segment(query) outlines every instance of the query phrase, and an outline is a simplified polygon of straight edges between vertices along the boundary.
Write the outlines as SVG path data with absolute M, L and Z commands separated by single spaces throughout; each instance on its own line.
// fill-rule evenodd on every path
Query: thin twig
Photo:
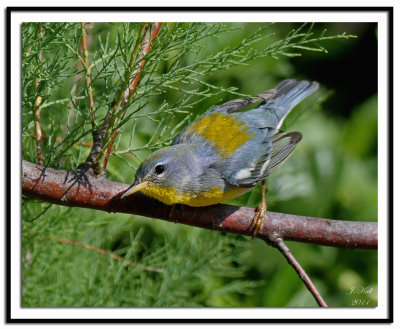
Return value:
M 137 267 L 144 270 L 148 271 L 161 273 L 164 272 L 164 269 L 156 267 L 150 267 L 135 263 L 128 260 L 116 254 L 104 249 L 100 248 L 98 248 L 90 244 L 85 243 L 78 241 L 72 240 L 65 238 L 47 237 L 43 237 L 40 239 L 44 240 L 48 239 L 49 240 L 61 243 L 63 243 L 84 248 L 90 250 L 94 251 L 101 254 L 108 256 L 114 259 L 115 260 L 123 262 L 131 266 Z
M 103 165 L 104 170 L 107 166 L 109 157 L 113 148 L 114 143 L 115 139 L 119 132 L 120 131 L 119 128 L 115 130 L 110 138 L 111 140 L 111 141 L 106 150 L 104 157 L 103 164 Z
M 89 64 L 86 30 L 85 29 L 86 25 L 83 21 L 81 24 L 81 45 L 83 58 L 73 49 L 70 50 L 74 53 L 77 54 L 84 68 L 86 79 L 86 87 L 89 100 L 90 115 L 90 119 L 92 126 L 92 131 L 93 145 L 87 158 L 85 162 L 79 165 L 79 168 L 85 171 L 91 168 L 98 174 L 101 172 L 101 169 L 96 161 L 101 150 L 103 146 L 104 137 L 103 130 L 96 128 L 95 117 L 95 109 L 92 86 L 91 71 L 91 67 Z
M 110 135 L 109 130 L 111 121 L 114 119 L 116 114 L 119 109 L 122 101 L 123 102 L 126 86 L 129 85 L 131 77 L 133 72 L 140 47 L 142 41 L 145 36 L 145 33 L 150 23 L 143 23 L 139 32 L 139 35 L 134 48 L 132 52 L 128 66 L 125 71 L 124 75 L 124 79 L 121 84 L 121 86 L 108 112 L 104 121 L 103 129 L 104 129 L 106 134 L 108 134 L 104 136 L 107 137 Z
M 38 89 L 41 81 L 40 79 L 37 79 L 35 85 L 38 94 L 35 101 L 34 117 L 35 123 L 36 136 L 37 152 L 38 164 L 43 165 L 42 144 L 41 146 L 42 133 L 40 123 L 40 114 L 41 110 L 40 106 L 42 102 L 42 97 L 39 93 Z M 44 33 L 44 29 L 42 26 L 40 29 L 40 37 L 43 38 Z M 39 61 L 43 60 L 42 59 L 42 50 L 40 50 L 39 55 Z
M 82 52 L 84 60 L 84 67 L 86 79 L 86 84 L 87 92 L 89 99 L 90 116 L 90 120 L 92 124 L 92 128 L 95 129 L 95 106 L 94 102 L 92 86 L 91 69 L 89 62 L 89 54 L 87 45 L 86 28 L 85 30 L 86 24 L 87 23 L 83 22 L 81 24 L 81 42 Z
M 141 42 L 139 47 L 136 46 L 132 54 L 135 55 L 135 63 L 136 62 L 140 61 L 133 71 L 130 78 L 128 87 L 125 90 L 123 97 L 123 99 L 120 104 L 120 111 L 130 101 L 134 91 L 138 85 L 141 75 L 143 69 L 146 62 L 144 58 L 149 52 L 157 37 L 159 33 L 162 23 L 160 22 L 156 22 L 151 25 L 151 28 L 147 28 L 147 30 Z M 104 170 L 107 166 L 108 160 L 116 137 L 120 131 L 118 128 L 113 133 L 110 138 L 110 142 L 107 148 L 104 156 L 103 165 Z M 124 118 L 126 112 L 126 108 L 121 115 L 116 117 L 114 121 L 113 126 L 117 124 L 119 120 Z M 140 50 L 140 54 L 136 53 Z M 136 60 L 137 56 L 140 60 Z
M 37 152 L 38 164 L 43 165 L 43 157 L 41 147 L 42 134 L 41 130 L 40 121 L 40 106 L 42 99 L 43 98 L 39 95 L 38 95 L 35 102 L 35 117 L 34 115 L 35 120 L 36 140 L 37 148 Z
M 110 137 L 110 129 L 115 119 L 116 113 L 119 108 L 124 96 L 124 92 L 126 87 L 129 83 L 130 76 L 134 66 L 137 53 L 142 40 L 149 23 L 143 23 L 141 27 L 134 51 L 132 52 L 129 64 L 124 73 L 124 78 L 120 85 L 120 87 L 103 121 L 102 126 L 98 129 L 93 129 L 92 133 L 93 139 L 93 146 L 85 162 L 80 165 L 80 169 L 86 169 L 92 168 L 96 174 L 104 173 L 105 168 L 102 166 L 105 154 L 104 143 L 105 141 L 109 141 Z
M 270 239 L 272 243 L 271 244 L 275 247 L 284 255 L 288 262 L 295 270 L 313 296 L 317 302 L 319 306 L 324 307 L 328 307 L 327 303 L 323 299 L 318 290 L 314 285 L 309 277 L 305 271 L 302 267 L 298 262 L 284 242 L 282 238 L 278 236 L 276 232 L 273 232 Z
M 137 157 L 128 152 L 123 152 L 125 151 L 119 148 L 116 148 L 116 151 L 121 153 L 118 154 L 126 157 L 135 161 L 139 161 Z M 87 141 L 87 142 L 82 141 L 78 141 L 73 145 L 81 145 L 87 147 L 91 147 L 93 146 L 93 142 L 91 142 Z M 61 143 L 65 140 L 62 137 L 58 136 L 55 139 L 57 143 Z M 42 134 L 41 137 L 43 139 L 48 139 L 48 136 L 44 134 Z M 35 133 L 31 131 L 30 135 L 31 137 L 35 137 Z
M 139 63 L 132 73 L 130 81 L 129 86 L 125 91 L 124 96 L 124 103 L 129 102 L 129 98 L 133 93 L 140 79 L 142 70 L 146 62 L 144 58 L 149 52 L 151 47 L 154 43 L 159 33 L 162 23 L 160 22 L 156 22 L 152 24 L 152 28 L 147 30 L 141 44 L 140 62 Z M 151 37 L 151 42 L 149 41 Z

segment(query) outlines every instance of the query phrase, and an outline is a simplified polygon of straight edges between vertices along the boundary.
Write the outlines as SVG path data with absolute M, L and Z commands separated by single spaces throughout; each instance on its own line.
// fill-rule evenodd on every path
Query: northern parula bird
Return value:
M 297 104 L 318 89 L 319 83 L 289 79 L 283 81 L 274 88 L 250 98 L 244 98 L 233 100 L 211 109 L 181 131 L 169 147 L 162 148 L 149 155 L 138 168 L 134 184 L 129 187 L 121 197 L 125 197 L 139 191 L 168 205 L 183 204 L 194 207 L 206 206 L 223 202 L 243 194 L 262 182 L 262 201 L 257 210 L 250 228 L 254 237 L 262 227 L 266 214 L 265 189 L 264 181 L 293 151 L 303 134 L 297 132 L 285 133 L 279 129 L 284 119 Z M 258 102 L 262 102 L 257 108 L 243 112 L 237 112 L 246 106 Z

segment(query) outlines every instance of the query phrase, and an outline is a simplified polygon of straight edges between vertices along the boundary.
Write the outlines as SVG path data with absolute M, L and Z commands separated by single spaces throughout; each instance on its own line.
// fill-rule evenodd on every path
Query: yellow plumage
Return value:
M 216 151 L 225 159 L 229 157 L 241 146 L 255 136 L 249 131 L 249 127 L 240 121 L 236 120 L 236 118 L 219 112 L 215 112 L 201 118 L 196 121 L 186 130 L 185 134 L 195 133 L 203 137 L 207 141 L 213 143 L 216 147 Z
M 185 193 L 177 193 L 176 189 L 169 187 L 158 186 L 149 184 L 141 190 L 145 195 L 146 195 L 156 199 L 168 205 L 175 204 L 183 204 L 194 207 L 199 207 L 206 206 L 211 204 L 215 204 L 229 200 L 245 193 L 250 189 L 238 187 L 231 189 L 226 192 L 222 191 L 219 187 L 215 186 L 212 187 L 203 193 L 197 194 L 187 192 Z

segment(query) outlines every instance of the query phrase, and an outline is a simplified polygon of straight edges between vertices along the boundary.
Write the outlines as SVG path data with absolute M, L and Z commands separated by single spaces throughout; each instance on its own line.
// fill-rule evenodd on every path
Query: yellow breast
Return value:
M 251 189 L 245 188 L 237 187 L 225 192 L 217 186 L 214 186 L 204 192 L 200 193 L 192 193 L 188 192 L 182 193 L 177 193 L 174 188 L 168 187 L 162 187 L 150 184 L 141 191 L 146 195 L 156 199 L 168 205 L 177 204 L 183 204 L 194 207 L 199 207 L 211 205 L 223 202 L 234 198 L 245 193 Z

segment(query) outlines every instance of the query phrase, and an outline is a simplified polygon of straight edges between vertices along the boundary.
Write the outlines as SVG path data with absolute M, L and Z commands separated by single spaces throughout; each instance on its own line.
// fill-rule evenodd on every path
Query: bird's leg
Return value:
M 261 231 L 267 218 L 267 208 L 266 199 L 265 184 L 265 180 L 263 180 L 262 183 L 262 199 L 260 203 L 257 208 L 251 224 L 249 228 L 249 231 L 253 233 L 252 234 L 253 238 L 257 236 L 259 231 Z

